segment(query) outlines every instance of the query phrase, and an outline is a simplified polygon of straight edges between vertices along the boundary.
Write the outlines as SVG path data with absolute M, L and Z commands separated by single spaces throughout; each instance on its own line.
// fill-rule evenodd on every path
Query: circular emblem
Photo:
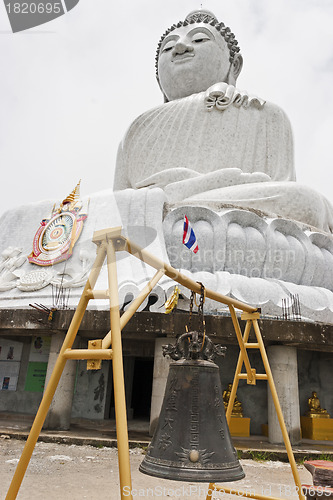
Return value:
M 75 217 L 70 213 L 63 213 L 57 215 L 51 219 L 45 227 L 39 238 L 39 248 L 42 253 L 57 252 L 70 243 Z
M 58 208 L 54 204 L 50 217 L 42 220 L 33 240 L 33 250 L 28 257 L 28 262 L 42 266 L 50 266 L 71 258 L 74 246 L 80 235 L 82 230 L 84 221 L 88 216 L 81 211 L 82 205 L 79 195 L 79 183 L 70 195 L 64 200 L 63 200 Z

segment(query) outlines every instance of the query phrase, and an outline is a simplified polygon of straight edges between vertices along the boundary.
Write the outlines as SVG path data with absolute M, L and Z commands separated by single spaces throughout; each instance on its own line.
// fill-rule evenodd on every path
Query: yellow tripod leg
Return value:
M 110 316 L 113 359 L 112 361 L 113 369 L 114 391 L 116 422 L 119 472 L 121 499 L 127 498 L 132 499 L 131 474 L 130 467 L 128 437 L 126 405 L 124 382 L 122 349 L 118 289 L 116 255 L 113 241 L 109 239 L 107 247 L 107 259 L 109 287 L 110 305 Z
M 73 344 L 89 300 L 87 297 L 88 291 L 95 286 L 99 273 L 105 259 L 105 246 L 100 245 L 95 262 L 76 310 L 66 336 L 48 384 L 45 391 L 20 459 L 8 491 L 6 496 L 6 500 L 15 500 L 19 490 L 34 449 L 58 384 L 67 360 L 64 355 L 66 349 L 71 348 Z

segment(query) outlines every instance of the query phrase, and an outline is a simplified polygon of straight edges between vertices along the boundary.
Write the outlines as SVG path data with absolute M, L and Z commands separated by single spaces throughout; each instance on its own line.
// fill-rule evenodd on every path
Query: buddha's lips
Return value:
M 179 54 L 173 57 L 172 62 L 181 62 L 193 57 L 194 57 L 194 53 L 190 53 L 189 52 L 182 54 Z

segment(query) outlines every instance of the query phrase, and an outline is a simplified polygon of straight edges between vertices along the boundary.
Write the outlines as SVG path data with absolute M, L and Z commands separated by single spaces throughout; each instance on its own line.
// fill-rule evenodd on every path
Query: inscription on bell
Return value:
M 194 450 L 198 449 L 199 441 L 199 375 L 198 368 L 191 368 L 192 375 L 191 392 L 191 407 L 190 418 L 191 420 L 190 425 L 190 447 Z M 193 462 L 191 458 L 189 459 Z
M 158 443 L 158 447 L 164 451 L 172 444 L 171 437 L 170 435 L 166 434 L 162 434 L 160 438 Z
M 175 378 L 171 380 L 170 384 L 169 395 L 167 399 L 167 402 L 166 411 L 178 411 L 176 401 L 178 392 L 179 392 L 178 382 L 177 378 Z
M 220 394 L 220 389 L 218 385 L 215 385 L 214 389 L 215 395 L 214 404 L 215 408 L 219 408 L 221 403 Z
M 175 420 L 171 418 L 167 418 L 167 416 L 164 420 L 164 423 L 162 427 L 163 429 L 167 427 L 168 429 L 169 427 L 172 431 L 172 427 L 173 429 L 172 425 L 174 421 Z

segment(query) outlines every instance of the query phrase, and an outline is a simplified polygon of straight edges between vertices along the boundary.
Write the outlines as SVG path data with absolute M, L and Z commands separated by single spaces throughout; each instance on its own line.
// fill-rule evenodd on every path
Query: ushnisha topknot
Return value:
M 240 48 L 234 34 L 231 32 L 230 28 L 225 26 L 223 22 L 219 22 L 215 16 L 211 11 L 201 9 L 190 12 L 186 17 L 184 21 L 180 21 L 176 24 L 174 24 L 169 28 L 166 31 L 162 36 L 158 44 L 156 54 L 155 61 L 156 75 L 158 79 L 158 63 L 160 51 L 161 46 L 166 36 L 174 30 L 183 26 L 186 26 L 190 24 L 202 23 L 206 23 L 214 27 L 221 35 L 224 39 L 227 44 L 230 54 L 229 60 L 232 64 L 236 53 L 240 52 Z

